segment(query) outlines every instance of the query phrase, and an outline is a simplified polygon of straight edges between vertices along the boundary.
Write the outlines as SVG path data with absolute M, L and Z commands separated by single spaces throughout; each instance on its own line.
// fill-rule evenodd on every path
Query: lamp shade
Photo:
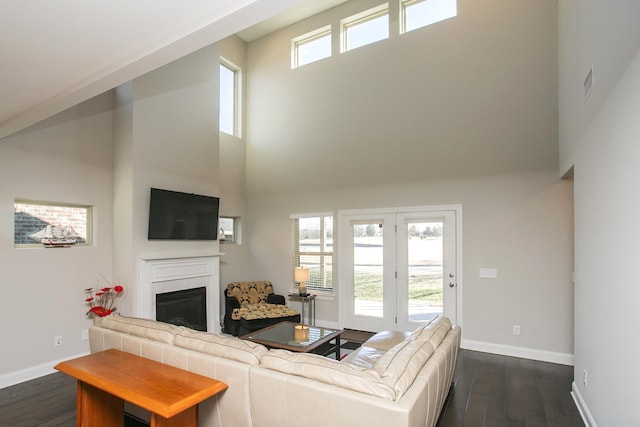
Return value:
M 308 268 L 296 267 L 294 271 L 294 281 L 299 283 L 308 282 L 310 273 Z

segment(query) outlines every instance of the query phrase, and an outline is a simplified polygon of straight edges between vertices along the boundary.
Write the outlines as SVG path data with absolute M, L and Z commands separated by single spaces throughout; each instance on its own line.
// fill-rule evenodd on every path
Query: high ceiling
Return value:
M 347 0 L 192 0 L 185 2 L 170 0 L 55 0 L 0 0 L 0 138 L 7 136 L 63 110 L 237 32 L 248 41 L 303 18 L 342 3 Z

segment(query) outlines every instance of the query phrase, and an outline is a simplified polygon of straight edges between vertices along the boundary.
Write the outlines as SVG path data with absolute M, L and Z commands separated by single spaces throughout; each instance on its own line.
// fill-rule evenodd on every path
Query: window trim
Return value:
M 35 242 L 31 243 L 15 243 L 15 205 L 17 204 L 41 206 L 46 206 L 68 208 L 78 208 L 85 209 L 86 213 L 86 222 L 85 227 L 86 235 L 84 238 L 84 242 L 74 244 L 73 247 L 92 247 L 94 239 L 94 223 L 95 207 L 92 205 L 88 205 L 77 203 L 56 202 L 52 201 L 39 200 L 19 198 L 14 198 L 14 208 L 13 222 L 14 234 L 14 248 L 44 248 L 44 244 Z
M 349 49 L 348 46 L 348 30 L 364 23 L 383 16 L 387 16 L 389 19 L 390 13 L 389 3 L 384 3 L 377 6 L 340 20 L 340 49 L 342 54 L 358 48 L 383 40 L 389 39 L 390 35 L 390 26 L 388 21 L 387 24 L 388 33 L 386 38 L 378 39 L 363 45 Z
M 231 219 L 233 222 L 233 228 L 232 232 L 233 240 L 231 241 L 226 239 L 222 241 L 219 237 L 219 242 L 222 244 L 233 244 L 237 245 L 241 244 L 240 233 L 240 224 L 241 220 L 240 217 L 229 216 L 225 215 L 221 215 L 219 218 Z
M 428 27 L 432 25 L 457 16 L 457 0 L 452 0 L 456 5 L 456 14 L 449 17 L 410 29 L 407 29 L 407 8 L 417 4 L 422 3 L 429 1 L 430 0 L 399 0 L 399 15 L 400 13 L 399 21 L 400 25 L 399 32 L 402 35 L 418 29 Z
M 332 27 L 330 24 L 296 37 L 291 40 L 291 68 L 294 69 L 307 65 L 332 56 L 333 55 L 332 32 Z M 300 65 L 299 49 L 301 46 L 327 36 L 329 36 L 330 42 L 330 52 L 328 56 L 306 63 Z
M 298 235 L 296 228 L 299 220 L 305 218 L 321 218 L 320 225 L 321 223 L 320 231 L 324 228 L 325 218 L 331 217 L 332 226 L 333 242 L 332 248 L 335 248 L 335 215 L 331 212 L 323 212 L 325 213 L 302 214 L 294 214 L 290 216 L 291 221 L 292 241 L 292 267 L 291 271 L 292 291 L 298 293 L 298 284 L 294 279 L 294 268 L 300 266 L 300 261 L 299 242 L 295 239 Z M 335 286 L 334 274 L 335 256 L 335 250 L 329 251 L 308 252 L 304 255 L 327 257 L 331 256 L 331 287 L 320 287 L 306 284 L 307 289 L 320 296 L 334 296 L 336 291 Z M 321 239 L 321 247 L 324 247 L 324 241 Z M 325 263 L 322 264 L 321 269 L 325 269 Z M 322 239 L 324 239 L 324 233 L 322 233 Z
M 233 89 L 233 133 L 231 134 L 222 130 L 218 130 L 224 134 L 241 138 L 241 116 L 242 112 L 241 93 L 241 79 L 242 77 L 241 68 L 227 59 L 221 56 L 220 58 L 219 65 L 227 69 L 232 72 L 234 76 Z M 221 80 L 219 77 L 219 86 Z

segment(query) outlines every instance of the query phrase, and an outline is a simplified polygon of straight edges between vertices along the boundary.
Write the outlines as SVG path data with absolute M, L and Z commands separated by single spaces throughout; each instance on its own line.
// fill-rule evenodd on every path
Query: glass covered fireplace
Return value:
M 156 320 L 180 326 L 185 326 L 192 329 L 207 332 L 206 287 L 199 287 L 197 288 L 181 290 L 156 294 Z
M 178 258 L 157 258 L 140 260 L 140 284 L 135 295 L 134 308 L 134 315 L 142 318 L 155 319 L 169 323 L 186 326 L 198 330 L 216 333 L 220 333 L 219 310 L 220 301 L 219 288 L 219 255 Z

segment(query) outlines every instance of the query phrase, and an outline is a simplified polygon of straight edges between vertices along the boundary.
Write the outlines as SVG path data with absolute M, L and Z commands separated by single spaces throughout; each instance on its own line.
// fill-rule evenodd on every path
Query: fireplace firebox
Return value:
M 156 294 L 156 320 L 201 331 L 207 331 L 207 320 L 206 287 L 195 288 L 175 291 Z

